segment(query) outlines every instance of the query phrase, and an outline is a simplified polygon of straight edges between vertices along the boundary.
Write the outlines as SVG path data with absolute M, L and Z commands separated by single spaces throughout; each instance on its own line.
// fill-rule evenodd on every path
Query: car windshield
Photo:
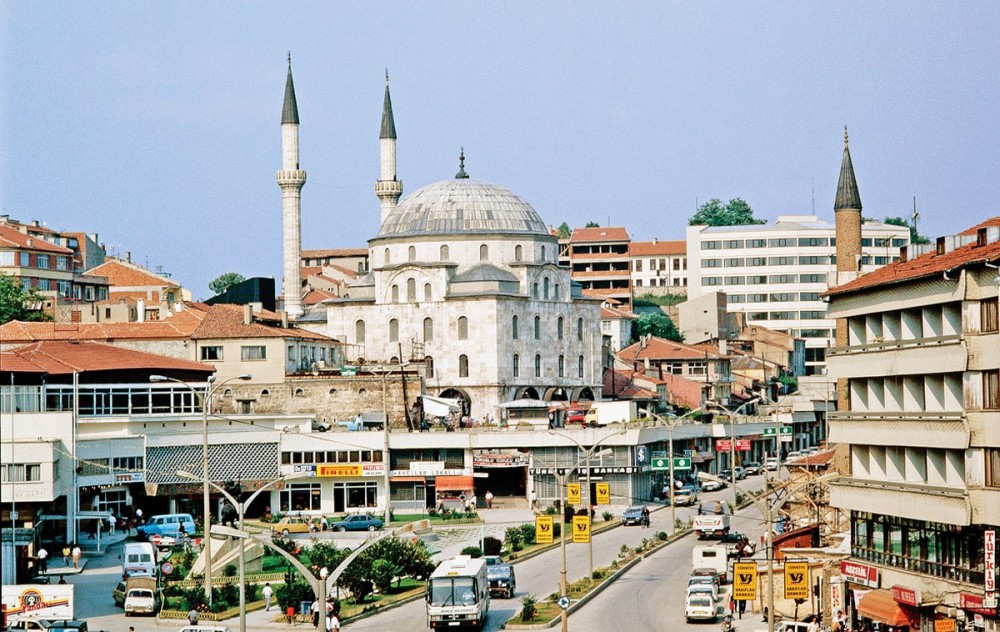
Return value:
M 133 590 L 129 592 L 129 596 L 134 598 L 151 599 L 153 598 L 153 592 L 149 590 Z
M 689 605 L 693 606 L 704 607 L 712 607 L 712 602 L 710 597 L 703 597 L 700 596 L 696 597 L 692 597 L 689 601 Z
M 512 573 L 512 566 L 505 564 L 503 565 L 496 565 L 488 567 L 487 571 L 488 577 L 492 579 L 497 578 L 509 578 Z
M 476 603 L 475 580 L 471 577 L 461 577 L 457 578 L 432 578 L 428 597 L 430 605 L 439 606 L 462 605 L 472 605 Z

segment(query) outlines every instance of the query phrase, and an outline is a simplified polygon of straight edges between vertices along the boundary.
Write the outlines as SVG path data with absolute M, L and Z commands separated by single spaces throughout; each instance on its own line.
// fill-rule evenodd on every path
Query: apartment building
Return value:
M 687 246 L 685 240 L 663 241 L 655 238 L 650 241 L 644 242 L 633 241 L 630 245 L 629 255 L 631 260 L 632 283 L 635 294 L 686 294 L 688 282 Z
M 997 314 L 1000 283 L 1000 217 L 995 217 L 959 235 L 939 238 L 933 245 L 904 248 L 900 261 L 832 288 L 824 295 L 829 299 L 828 318 L 838 318 L 839 343 L 828 355 L 830 373 L 838 379 L 841 402 L 836 413 L 830 413 L 830 440 L 847 445 L 850 455 L 850 474 L 832 484 L 831 504 L 851 514 L 851 559 L 844 577 L 851 591 L 872 591 L 858 603 L 859 614 L 885 623 L 884 615 L 866 608 L 866 600 L 879 600 L 912 629 L 956 629 L 937 627 L 937 621 L 977 621 L 977 629 L 1000 630 L 996 602 L 995 544 L 1000 524 L 1000 321 Z
M 572 280 L 580 284 L 584 290 L 596 290 L 603 296 L 617 299 L 627 310 L 632 308 L 632 294 L 630 246 L 631 240 L 627 230 L 622 227 L 591 227 L 575 229 L 569 241 L 569 262 Z

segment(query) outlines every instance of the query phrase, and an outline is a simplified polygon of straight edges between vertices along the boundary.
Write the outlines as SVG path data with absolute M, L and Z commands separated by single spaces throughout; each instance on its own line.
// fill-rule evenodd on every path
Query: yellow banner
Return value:
M 590 517 L 585 515 L 581 516 L 573 516 L 573 543 L 586 543 L 590 542 Z
M 606 505 L 610 504 L 610 483 L 596 483 L 596 504 L 601 505 Z
M 580 483 L 569 483 L 567 486 L 567 503 L 570 505 L 577 505 L 581 504 L 581 487 Z
M 733 599 L 738 600 L 755 600 L 757 595 L 757 583 L 758 575 L 756 563 L 750 562 L 735 563 L 733 567 Z
M 956 623 L 954 619 L 942 619 L 940 620 L 934 620 L 934 632 L 956 632 Z
M 316 477 L 358 477 L 362 476 L 362 466 L 359 464 L 347 464 L 343 465 L 316 465 Z
M 535 542 L 541 544 L 553 543 L 553 535 L 554 531 L 553 526 L 553 516 L 536 516 L 535 525 Z
M 807 562 L 796 562 L 786 561 L 784 567 L 784 599 L 808 599 L 809 595 L 809 571 Z

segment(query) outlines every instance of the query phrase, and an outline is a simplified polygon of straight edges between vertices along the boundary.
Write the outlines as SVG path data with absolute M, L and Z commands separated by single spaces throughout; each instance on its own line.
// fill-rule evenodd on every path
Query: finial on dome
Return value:
M 455 176 L 456 179 L 468 179 L 469 175 L 465 172 L 464 167 L 464 145 L 460 149 L 460 168 L 458 172 Z
M 385 68 L 385 79 L 386 87 L 388 87 L 389 83 L 389 75 L 388 70 L 389 69 Z
M 287 56 L 287 61 L 289 69 L 291 68 L 291 55 L 290 51 L 288 51 Z
M 846 125 L 844 127 L 844 144 L 846 148 L 848 145 L 848 129 Z

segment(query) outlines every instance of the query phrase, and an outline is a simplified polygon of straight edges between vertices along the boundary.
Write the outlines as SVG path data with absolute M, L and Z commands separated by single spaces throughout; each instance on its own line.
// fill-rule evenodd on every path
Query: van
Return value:
M 152 543 L 146 542 L 141 542 L 137 543 L 126 543 L 122 556 L 123 564 L 123 575 L 128 576 L 140 574 L 156 577 L 157 565 L 156 551 Z
M 728 554 L 726 546 L 722 545 L 706 545 L 704 546 L 695 546 L 692 552 L 692 564 L 695 569 L 712 569 L 718 576 L 722 583 L 726 583 L 728 571 Z
M 194 520 L 191 515 L 186 514 L 163 514 L 151 516 L 146 523 L 137 527 L 138 534 L 148 537 L 155 535 L 164 536 L 178 536 L 182 524 L 184 527 L 184 532 L 188 535 L 193 534 L 196 528 Z

